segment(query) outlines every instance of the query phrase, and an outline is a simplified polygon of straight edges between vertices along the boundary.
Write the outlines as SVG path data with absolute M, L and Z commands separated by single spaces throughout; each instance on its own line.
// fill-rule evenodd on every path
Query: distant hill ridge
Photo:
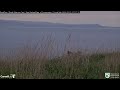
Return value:
M 71 27 L 78 28 L 76 27 L 81 28 L 103 28 L 108 26 L 102 26 L 98 24 L 69 24 L 57 23 L 47 22 L 43 22 L 39 21 L 41 22 L 37 21 L 24 21 L 10 20 L 0 20 L 0 27 L 3 26 L 1 27 L 6 26 L 6 27 L 9 26 L 18 26 L 31 27 Z

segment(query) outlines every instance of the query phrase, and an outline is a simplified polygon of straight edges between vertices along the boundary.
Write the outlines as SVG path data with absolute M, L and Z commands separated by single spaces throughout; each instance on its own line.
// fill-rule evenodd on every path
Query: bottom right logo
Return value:
M 105 72 L 105 78 L 119 78 L 119 73 L 111 73 L 107 72 L 106 74 Z

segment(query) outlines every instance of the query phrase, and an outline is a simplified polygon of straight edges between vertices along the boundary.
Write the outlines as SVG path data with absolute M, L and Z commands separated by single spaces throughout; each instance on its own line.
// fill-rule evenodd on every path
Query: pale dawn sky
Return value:
M 36 13 L 38 14 L 34 13 L 28 14 L 29 13 L 25 14 L 24 13 L 22 14 L 8 14 L 10 13 L 6 14 L 0 13 L 0 20 L 14 20 L 29 21 L 40 21 L 51 22 L 60 23 L 75 24 L 99 24 L 105 26 L 107 26 L 120 27 L 120 11 L 82 11 L 79 13 Z

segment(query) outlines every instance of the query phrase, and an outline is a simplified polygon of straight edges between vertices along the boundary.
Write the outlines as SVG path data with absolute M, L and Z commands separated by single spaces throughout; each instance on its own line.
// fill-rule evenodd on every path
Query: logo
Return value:
M 105 78 L 110 78 L 110 73 L 105 73 Z
M 15 78 L 15 74 L 10 74 L 11 78 Z
M 0 75 L 0 78 L 4 78 L 3 79 L 7 78 L 12 79 L 10 78 L 15 78 L 15 74 L 12 74 L 8 75 Z
M 111 78 L 116 79 L 114 78 L 119 78 L 119 73 L 105 73 L 105 78 Z

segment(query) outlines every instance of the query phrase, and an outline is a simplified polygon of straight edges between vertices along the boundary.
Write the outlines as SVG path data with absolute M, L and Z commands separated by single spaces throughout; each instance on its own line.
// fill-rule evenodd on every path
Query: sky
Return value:
M 50 22 L 59 23 L 74 24 L 99 24 L 103 26 L 109 26 L 116 27 L 120 27 L 120 11 L 82 11 L 79 13 L 31 13 L 23 14 L 25 13 L 13 14 L 9 13 L 5 14 L 4 13 L 0 13 L 0 20 L 13 20 L 28 21 L 41 21 Z

